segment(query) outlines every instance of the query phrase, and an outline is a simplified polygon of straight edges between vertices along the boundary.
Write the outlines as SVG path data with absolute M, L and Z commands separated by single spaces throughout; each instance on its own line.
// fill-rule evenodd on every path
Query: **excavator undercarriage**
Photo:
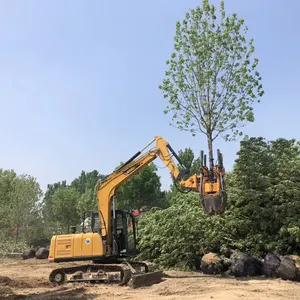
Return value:
M 71 282 L 108 283 L 113 283 L 122 286 L 126 285 L 136 289 L 141 286 L 145 286 L 160 282 L 162 277 L 162 271 L 153 271 L 149 272 L 148 264 L 141 262 L 119 262 L 121 263 L 109 264 L 90 264 L 86 265 L 55 269 L 50 273 L 49 280 L 52 285 L 59 285 Z

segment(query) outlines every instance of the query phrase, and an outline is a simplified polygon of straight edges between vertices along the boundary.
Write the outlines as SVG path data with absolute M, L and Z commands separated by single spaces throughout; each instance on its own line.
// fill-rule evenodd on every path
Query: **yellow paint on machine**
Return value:
M 49 261 L 54 263 L 54 259 L 78 257 L 97 256 L 101 256 L 105 255 L 105 254 L 101 237 L 98 233 L 88 232 L 90 233 L 79 234 L 57 235 L 52 237 L 51 241 L 51 245 L 49 251 Z

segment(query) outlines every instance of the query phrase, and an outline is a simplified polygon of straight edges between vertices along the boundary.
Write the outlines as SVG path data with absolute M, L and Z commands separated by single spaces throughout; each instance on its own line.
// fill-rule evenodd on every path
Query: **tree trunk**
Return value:
M 211 181 L 213 181 L 214 174 L 213 170 L 214 166 L 213 152 L 212 137 L 212 132 L 209 130 L 207 130 L 207 137 L 209 156 L 209 176 Z

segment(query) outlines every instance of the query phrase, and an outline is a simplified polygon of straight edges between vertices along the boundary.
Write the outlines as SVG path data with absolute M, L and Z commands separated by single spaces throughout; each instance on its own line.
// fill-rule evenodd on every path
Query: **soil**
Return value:
M 173 271 L 163 272 L 167 275 L 161 283 L 146 287 L 135 289 L 109 284 L 89 284 L 83 283 L 69 284 L 58 287 L 51 287 L 48 282 L 48 277 L 52 269 L 57 268 L 58 264 L 50 264 L 47 260 L 27 259 L 29 260 L 15 259 L 0 260 L 0 299 L 5 299 L 9 300 L 16 299 L 36 299 L 51 300 L 56 299 L 60 300 L 71 299 L 127 299 L 136 300 L 157 299 L 172 300 L 187 299 L 216 300 L 220 299 L 225 300 L 235 300 L 240 298 L 244 300 L 259 298 L 261 300 L 275 300 L 279 299 L 300 300 L 300 282 L 295 282 L 287 281 L 280 279 L 267 279 L 263 277 L 239 278 L 234 278 L 209 275 L 193 272 L 183 272 Z M 59 264 L 59 265 L 75 265 L 81 263 L 72 263 L 74 264 Z

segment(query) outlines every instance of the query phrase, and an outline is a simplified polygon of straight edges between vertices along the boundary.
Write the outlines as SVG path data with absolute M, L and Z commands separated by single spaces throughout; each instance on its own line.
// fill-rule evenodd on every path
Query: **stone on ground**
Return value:
M 261 275 L 262 270 L 262 264 L 260 261 L 249 255 L 238 251 L 237 251 L 232 254 L 230 258 L 231 262 L 230 269 L 230 275 L 232 275 L 236 277 L 245 277 L 250 276 Z
M 218 255 L 214 253 L 210 252 L 211 253 L 206 254 L 202 257 L 201 264 L 201 270 L 206 274 L 219 274 L 223 272 L 225 268 L 223 259 Z
M 33 248 L 29 248 L 27 249 L 23 252 L 22 257 L 24 260 L 27 259 L 34 258 L 36 253 L 36 250 Z
M 49 250 L 43 247 L 39 248 L 36 252 L 36 258 L 39 259 L 47 259 L 49 254 Z
M 263 275 L 265 275 L 267 277 L 271 277 L 273 278 L 278 277 L 278 273 L 277 270 L 280 265 L 281 262 L 280 259 L 277 255 L 270 253 L 268 254 L 267 254 L 263 261 Z
M 297 275 L 295 279 L 295 280 L 300 281 L 300 256 L 296 255 L 290 255 L 289 257 L 293 260 L 297 269 Z
M 281 260 L 280 264 L 277 270 L 278 276 L 285 280 L 294 280 L 296 277 L 298 273 L 295 262 L 289 257 L 288 256 L 284 256 Z

